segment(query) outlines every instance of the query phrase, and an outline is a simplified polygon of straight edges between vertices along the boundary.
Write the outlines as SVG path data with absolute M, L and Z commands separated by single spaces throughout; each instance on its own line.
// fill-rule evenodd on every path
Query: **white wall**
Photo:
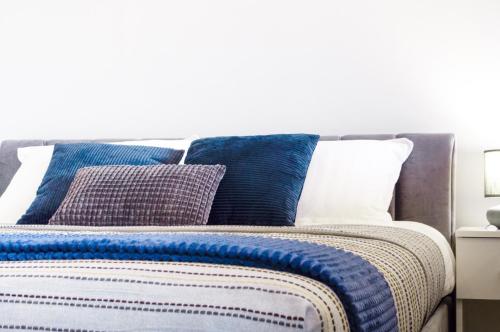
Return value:
M 337 133 L 456 132 L 458 140 L 458 220 L 460 225 L 485 223 L 484 212 L 487 207 L 500 201 L 482 197 L 482 150 L 487 147 L 500 147 L 500 0 L 425 0 L 421 1 L 389 0 L 320 1 L 272 0 L 191 0 L 179 1 L 71 0 L 0 0 L 0 139 L 9 138 L 163 137 L 170 136 L 296 132 Z

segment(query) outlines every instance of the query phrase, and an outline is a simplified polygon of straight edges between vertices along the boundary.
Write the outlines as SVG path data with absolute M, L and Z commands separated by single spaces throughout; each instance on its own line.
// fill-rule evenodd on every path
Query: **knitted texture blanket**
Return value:
M 69 233 L 59 234 L 27 232 L 0 234 L 0 261 L 105 259 L 118 260 L 140 260 L 208 263 L 254 267 L 294 273 L 309 277 L 327 285 L 337 294 L 345 308 L 349 322 L 352 331 L 370 331 L 374 332 L 397 331 L 398 325 L 395 304 L 388 284 L 380 272 L 368 261 L 355 254 L 329 246 L 295 240 L 268 237 L 246 236 L 234 234 L 149 233 L 122 234 L 112 233 L 99 234 Z
M 339 225 L 315 227 L 197 226 L 173 227 L 91 227 L 33 226 L 0 226 L 0 329 L 17 327 L 34 330 L 62 330 L 99 331 L 117 330 L 182 331 L 271 331 L 276 332 L 311 331 L 421 331 L 443 297 L 449 293 L 450 253 L 431 237 L 424 233 L 402 228 L 370 225 Z

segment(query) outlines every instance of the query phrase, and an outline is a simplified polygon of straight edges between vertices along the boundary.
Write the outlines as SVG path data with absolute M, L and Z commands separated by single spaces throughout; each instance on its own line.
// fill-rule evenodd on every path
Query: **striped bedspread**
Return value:
M 321 228 L 210 226 L 199 227 L 87 228 L 52 226 L 16 226 L 0 228 L 0 329 L 11 330 L 67 331 L 384 331 L 419 331 L 444 295 L 445 269 L 442 253 L 436 243 L 426 236 L 412 230 L 378 226 L 342 225 Z

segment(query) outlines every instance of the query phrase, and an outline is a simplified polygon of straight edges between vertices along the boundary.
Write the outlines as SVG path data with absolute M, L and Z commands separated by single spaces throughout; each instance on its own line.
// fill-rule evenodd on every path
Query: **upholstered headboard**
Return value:
M 405 137 L 414 142 L 414 149 L 411 155 L 403 167 L 390 210 L 391 213 L 396 220 L 404 220 L 417 221 L 435 227 L 450 241 L 454 230 L 455 223 L 454 206 L 454 157 L 455 145 L 454 134 L 400 134 L 390 135 L 356 135 L 334 136 L 323 136 L 321 140 L 386 139 Z M 87 142 L 92 140 L 6 140 L 0 144 L 0 195 L 4 192 L 20 165 L 17 155 L 17 148 L 29 146 L 51 145 L 56 143 L 79 142 Z M 111 140 L 96 140 L 101 142 L 122 141 L 117 139 Z

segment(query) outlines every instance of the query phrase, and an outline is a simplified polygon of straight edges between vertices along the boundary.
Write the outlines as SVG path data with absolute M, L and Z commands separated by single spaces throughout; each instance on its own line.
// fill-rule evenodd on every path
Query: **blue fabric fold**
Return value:
M 270 269 L 303 275 L 319 281 L 332 288 L 343 304 L 348 317 L 351 330 L 357 332 L 385 332 L 398 330 L 397 312 L 391 290 L 383 275 L 368 261 L 355 254 L 339 249 L 323 245 L 295 240 L 230 234 L 142 233 L 125 234 L 115 233 L 68 233 L 51 232 L 45 233 L 22 232 L 0 234 L 0 261 L 83 259 L 142 260 L 210 263 L 253 267 Z
M 56 144 L 49 166 L 37 191 L 35 199 L 26 212 L 17 223 L 22 224 L 47 224 L 49 220 L 54 214 L 64 199 L 77 172 L 80 168 L 92 166 L 127 165 L 133 165 L 140 166 L 144 165 L 177 164 L 182 158 L 184 151 L 158 147 L 118 145 L 95 143 L 76 143 L 74 144 Z

